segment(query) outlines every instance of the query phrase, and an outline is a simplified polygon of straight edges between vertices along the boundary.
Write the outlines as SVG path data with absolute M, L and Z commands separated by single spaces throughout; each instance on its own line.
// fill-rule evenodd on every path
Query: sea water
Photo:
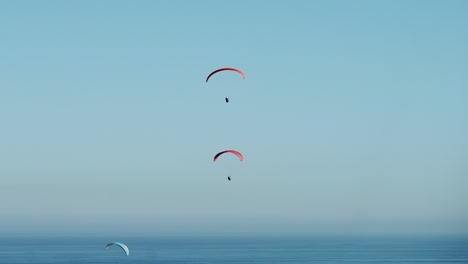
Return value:
M 91 263 L 95 264 L 114 263 L 164 263 L 168 264 L 183 263 L 268 263 L 272 264 L 281 263 L 468 263 L 468 237 L 455 236 L 450 237 L 316 237 L 281 237 L 269 238 L 265 237 L 197 238 L 193 237 L 187 238 L 133 238 L 120 241 L 128 245 L 130 252 L 129 257 L 115 245 L 106 251 L 105 246 L 109 241 L 104 238 L 0 238 L 0 263 L 10 264 L 25 263 L 41 264 L 52 263 Z

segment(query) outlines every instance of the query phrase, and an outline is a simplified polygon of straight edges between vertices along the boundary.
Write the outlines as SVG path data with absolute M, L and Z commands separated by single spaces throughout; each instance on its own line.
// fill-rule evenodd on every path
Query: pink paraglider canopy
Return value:
M 206 82 L 208 82 L 208 81 L 212 75 L 213 75 L 221 71 L 227 71 L 225 70 L 234 71 L 238 73 L 242 76 L 243 79 L 245 79 L 245 76 L 243 72 L 235 68 L 221 68 L 219 69 L 218 69 L 209 74 L 207 78 L 206 77 Z
M 226 151 L 222 151 L 216 154 L 213 159 L 214 163 L 218 158 L 219 156 L 225 153 L 231 153 L 237 156 L 241 162 L 242 160 L 243 162 L 243 157 L 241 153 L 235 150 L 224 150 Z

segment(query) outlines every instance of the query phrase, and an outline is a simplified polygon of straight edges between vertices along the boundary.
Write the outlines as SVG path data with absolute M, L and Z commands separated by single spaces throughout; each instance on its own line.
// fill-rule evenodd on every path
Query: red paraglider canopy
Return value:
M 219 156 L 225 153 L 231 153 L 235 155 L 239 158 L 240 161 L 243 161 L 243 157 L 241 153 L 235 150 L 224 150 L 226 151 L 222 151 L 218 153 L 214 156 L 213 161 L 215 162 Z
M 212 75 L 213 75 L 221 71 L 227 71 L 225 70 L 234 71 L 238 73 L 242 76 L 243 79 L 245 79 L 245 76 L 243 72 L 235 68 L 221 68 L 219 69 L 218 69 L 209 74 L 207 78 L 206 77 L 206 82 L 208 82 L 208 81 Z

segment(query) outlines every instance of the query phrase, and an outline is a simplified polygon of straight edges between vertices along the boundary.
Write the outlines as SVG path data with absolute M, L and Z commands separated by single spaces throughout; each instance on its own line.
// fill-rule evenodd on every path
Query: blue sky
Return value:
M 221 1 L 44 1 L 5 2 L 0 4 L 0 232 L 6 234 L 108 234 L 126 235 L 374 233 L 388 232 L 447 233 L 468 233 L 468 227 L 468 30 L 468 3 L 464 1 Z M 245 155 L 242 163 L 228 155 L 212 163 L 213 154 L 225 149 L 236 149 Z M 237 67 L 246 74 L 245 81 L 233 72 L 218 73 L 206 84 L 205 77 L 219 67 Z

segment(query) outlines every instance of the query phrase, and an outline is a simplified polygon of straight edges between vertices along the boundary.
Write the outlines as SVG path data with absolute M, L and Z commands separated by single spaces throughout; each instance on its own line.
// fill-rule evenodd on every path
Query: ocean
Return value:
M 267 263 L 271 264 L 284 263 L 459 263 L 468 263 L 468 237 L 428 237 L 291 237 L 283 238 L 279 237 L 271 238 L 236 237 L 230 238 L 133 238 L 120 241 L 129 247 L 130 251 L 129 257 L 119 248 L 115 246 L 105 250 L 106 243 L 115 241 L 101 238 L 0 238 L 0 263 L 10 264 L 83 263 L 95 264 L 114 263 L 155 263 L 167 264 L 186 263 L 191 264 L 200 263 L 249 263 L 253 264 Z

